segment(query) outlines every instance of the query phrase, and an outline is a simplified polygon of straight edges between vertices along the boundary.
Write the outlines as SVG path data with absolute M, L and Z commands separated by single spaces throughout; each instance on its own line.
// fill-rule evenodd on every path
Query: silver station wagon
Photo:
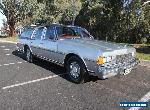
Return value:
M 29 62 L 33 62 L 33 59 L 35 56 L 49 61 L 60 65 L 65 67 L 66 71 L 66 72 L 72 81 L 76 83 L 82 83 L 86 81 L 87 81 L 88 77 L 92 75 L 93 76 L 97 76 L 102 79 L 104 79 L 108 78 L 112 76 L 121 75 L 125 75 L 131 72 L 132 69 L 137 65 L 139 61 L 135 58 L 136 51 L 135 48 L 128 46 L 120 44 L 108 42 L 103 41 L 95 40 L 93 38 L 87 30 L 83 28 L 75 26 L 67 26 L 56 24 L 50 24 L 52 25 L 44 26 L 32 27 L 25 29 L 23 33 L 20 35 L 18 44 L 17 45 L 18 50 L 23 52 L 25 55 L 26 60 Z

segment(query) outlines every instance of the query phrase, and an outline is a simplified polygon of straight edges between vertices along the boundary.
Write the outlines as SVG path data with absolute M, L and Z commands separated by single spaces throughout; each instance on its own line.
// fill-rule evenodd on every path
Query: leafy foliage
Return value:
M 112 41 L 118 42 L 139 43 L 150 43 L 150 7 L 149 3 L 145 4 L 146 0 L 90 0 L 3 0 L 3 2 L 0 6 L 2 13 L 6 16 L 8 25 L 9 25 L 10 30 L 14 30 L 16 28 L 14 27 L 23 26 L 27 26 L 33 24 L 42 23 L 46 24 L 55 23 L 59 23 L 66 24 L 71 23 L 77 25 L 84 27 L 90 31 L 93 36 L 97 39 Z
M 129 2 L 128 0 L 94 0 L 91 2 L 87 2 L 86 0 L 82 0 L 83 4 L 79 14 L 77 17 L 76 22 L 77 25 L 82 26 L 88 29 L 92 34 L 95 38 L 100 39 L 118 42 L 138 43 L 149 43 L 150 34 L 150 30 L 149 24 L 150 26 L 149 17 L 149 10 L 150 12 L 149 5 L 147 5 L 143 6 L 143 4 L 142 0 L 138 0 Z

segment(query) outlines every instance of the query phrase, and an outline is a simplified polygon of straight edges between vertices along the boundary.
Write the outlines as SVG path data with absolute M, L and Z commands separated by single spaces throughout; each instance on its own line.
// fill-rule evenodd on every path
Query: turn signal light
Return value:
M 103 57 L 100 56 L 98 59 L 97 63 L 98 65 L 102 65 L 104 62 L 103 61 Z

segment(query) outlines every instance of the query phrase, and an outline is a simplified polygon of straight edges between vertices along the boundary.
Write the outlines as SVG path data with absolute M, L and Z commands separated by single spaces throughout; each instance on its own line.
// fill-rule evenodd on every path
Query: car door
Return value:
M 39 27 L 35 29 L 34 34 L 31 39 L 31 45 L 32 53 L 36 55 L 41 56 L 43 55 L 41 45 L 42 45 L 41 42 L 43 34 L 44 27 Z
M 48 26 L 44 28 L 42 40 L 40 42 L 40 48 L 44 49 L 42 51 L 42 56 L 49 59 L 54 61 L 58 61 L 57 54 L 57 40 L 55 39 L 56 37 L 55 31 L 55 27 L 51 26 Z
M 30 29 L 27 29 L 20 35 L 19 40 L 18 42 L 20 42 L 16 45 L 22 50 L 24 50 L 24 45 L 29 45 L 30 47 L 30 40 L 34 29 L 32 28 L 28 28 Z

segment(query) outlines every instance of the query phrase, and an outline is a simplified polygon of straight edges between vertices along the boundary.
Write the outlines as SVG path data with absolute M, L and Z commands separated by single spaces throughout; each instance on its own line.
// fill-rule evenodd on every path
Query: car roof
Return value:
M 42 25 L 36 26 L 38 27 L 42 27 L 55 26 L 64 26 L 66 25 L 58 24 L 53 23 L 53 24 Z
M 41 25 L 33 25 L 23 27 L 25 28 L 35 28 L 42 27 L 55 26 L 64 26 L 66 25 L 58 24 L 52 23 L 54 24 Z
M 51 26 L 62 26 L 72 28 L 80 28 L 81 30 L 82 27 L 71 25 L 66 25 L 53 23 L 52 24 L 42 25 L 33 25 L 25 27 L 26 29 L 33 28 L 48 27 Z
M 71 25 L 65 25 L 68 27 L 80 28 L 82 27 Z

